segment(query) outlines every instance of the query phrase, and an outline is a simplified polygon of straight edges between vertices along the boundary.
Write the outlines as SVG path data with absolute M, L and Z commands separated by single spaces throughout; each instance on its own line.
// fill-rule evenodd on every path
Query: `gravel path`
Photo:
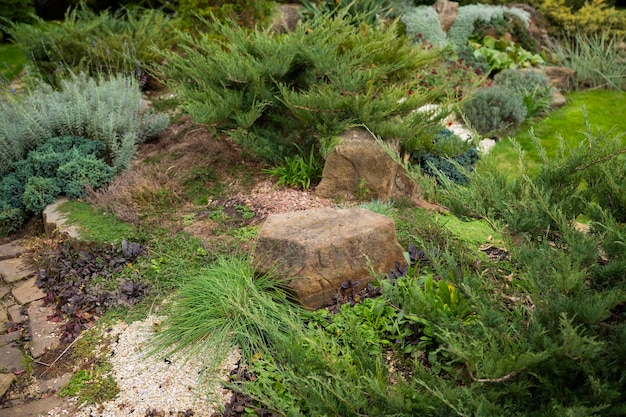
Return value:
M 145 320 L 128 324 L 120 322 L 112 327 L 110 334 L 113 343 L 109 345 L 111 362 L 113 367 L 112 374 L 116 381 L 120 391 L 116 399 L 97 405 L 77 407 L 75 398 L 70 400 L 64 406 L 53 409 L 47 415 L 52 417 L 69 416 L 79 417 L 164 416 L 183 416 L 208 417 L 230 398 L 231 393 L 217 384 L 211 386 L 203 379 L 205 368 L 201 357 L 194 357 L 187 361 L 181 359 L 171 360 L 156 356 L 145 356 L 150 349 L 149 339 L 154 333 L 154 328 L 161 321 L 158 317 L 150 316 Z M 215 377 L 224 381 L 239 359 L 239 353 L 235 351 L 230 353 Z

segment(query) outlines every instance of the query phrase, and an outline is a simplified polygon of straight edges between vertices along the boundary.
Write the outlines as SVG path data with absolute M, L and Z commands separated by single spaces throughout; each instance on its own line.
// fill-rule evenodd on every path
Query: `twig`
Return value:
M 495 383 L 504 382 L 512 378 L 518 374 L 514 371 L 502 377 L 493 379 L 491 378 L 475 378 L 470 372 L 470 376 L 474 382 L 482 382 Z
M 45 375 L 47 371 L 55 365 L 67 352 L 80 338 L 86 331 L 82 333 L 71 342 L 64 350 L 51 364 L 47 364 L 33 359 L 37 364 L 43 365 L 49 367 L 40 375 Z
M 623 149 L 619 151 L 611 154 L 610 154 L 598 159 L 591 162 L 585 165 L 579 166 L 574 169 L 578 171 L 584 170 L 592 166 L 613 158 L 621 154 L 626 153 L 626 149 Z

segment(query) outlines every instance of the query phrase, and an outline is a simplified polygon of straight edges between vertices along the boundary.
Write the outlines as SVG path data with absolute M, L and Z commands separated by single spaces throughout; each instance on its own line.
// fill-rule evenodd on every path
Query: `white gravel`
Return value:
M 147 352 L 151 349 L 149 339 L 154 333 L 154 328 L 160 321 L 159 317 L 149 316 L 146 320 L 133 323 L 129 325 L 121 322 L 113 326 L 110 335 L 114 341 L 109 347 L 111 355 L 109 359 L 113 368 L 112 374 L 121 392 L 114 400 L 97 405 L 84 405 L 70 415 L 77 417 L 165 416 L 190 415 L 197 417 L 208 417 L 230 398 L 231 393 L 217 384 L 209 385 L 204 377 L 206 367 L 201 357 L 193 357 L 187 361 L 179 358 L 171 361 L 157 355 L 147 357 Z M 238 351 L 230 353 L 214 377 L 224 381 L 239 359 Z M 71 414 L 65 410 L 53 410 L 48 416 L 64 416 Z

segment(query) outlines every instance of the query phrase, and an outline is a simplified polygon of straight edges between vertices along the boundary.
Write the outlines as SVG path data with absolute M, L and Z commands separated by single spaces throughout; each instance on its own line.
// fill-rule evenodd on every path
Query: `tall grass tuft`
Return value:
M 623 91 L 626 87 L 626 51 L 619 47 L 620 39 L 615 35 L 610 35 L 607 31 L 599 34 L 589 34 L 579 31 L 570 37 L 566 37 L 554 43 L 553 50 L 554 57 L 560 64 L 576 71 L 575 82 L 575 88 L 579 89 L 596 88 L 602 88 Z
M 257 353 L 268 354 L 277 343 L 286 343 L 292 328 L 293 318 L 297 316 L 296 308 L 288 303 L 285 293 L 280 289 L 280 282 L 270 275 L 266 275 L 255 277 L 253 266 L 249 259 L 238 257 L 219 257 L 213 265 L 189 277 L 173 297 L 164 326 L 163 330 L 157 333 L 154 340 L 154 351 L 169 355 L 182 354 L 186 356 L 201 353 L 207 355 L 210 360 L 209 365 L 218 365 L 227 354 L 237 347 L 241 348 L 242 356 L 249 361 Z
M 103 142 L 106 146 L 107 162 L 119 172 L 128 167 L 136 149 L 136 145 L 161 133 L 167 126 L 169 119 L 163 115 L 139 112 L 140 94 L 138 83 L 133 77 L 118 75 L 105 79 L 102 75 L 98 80 L 82 75 L 71 75 L 69 79 L 61 81 L 59 91 L 54 91 L 50 85 L 41 85 L 24 96 L 12 96 L 7 100 L 0 101 L 0 175 L 10 172 L 15 163 L 25 158 L 28 152 L 52 137 L 63 136 L 79 136 Z

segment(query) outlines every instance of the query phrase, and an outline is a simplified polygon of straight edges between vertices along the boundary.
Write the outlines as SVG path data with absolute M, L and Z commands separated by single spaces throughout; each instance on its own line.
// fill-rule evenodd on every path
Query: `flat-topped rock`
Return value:
M 39 300 L 31 304 L 28 308 L 28 315 L 30 323 L 31 336 L 31 340 L 29 344 L 31 355 L 35 358 L 39 357 L 49 350 L 54 350 L 60 346 L 60 328 L 61 324 L 50 321 L 46 318 L 55 313 L 53 306 L 44 306 L 43 301 Z
M 3 260 L 18 257 L 26 251 L 26 248 L 18 241 L 15 241 L 0 245 L 0 260 Z
M 263 273 L 271 271 L 280 279 L 290 279 L 288 286 L 305 308 L 317 309 L 331 304 L 342 283 L 349 280 L 360 283 L 355 289 L 363 288 L 373 278 L 370 273 L 370 267 L 376 273 L 387 273 L 393 269 L 396 261 L 403 262 L 403 250 L 397 241 L 394 222 L 388 217 L 359 208 L 343 209 L 324 208 L 312 210 L 270 215 L 260 229 L 254 253 L 254 263 L 257 271 Z
M 21 350 L 12 344 L 7 344 L 7 345 L 0 347 L 0 366 L 6 370 L 12 373 L 23 369 L 24 362 L 23 364 L 24 357 Z
M 20 258 L 13 258 L 0 261 L 0 275 L 6 283 L 13 283 L 21 280 L 30 276 L 34 276 L 36 272 L 34 268 L 27 263 L 24 259 Z
M 8 391 L 16 377 L 12 374 L 0 374 L 0 398 L 2 398 L 7 391 Z M 17 416 L 17 414 L 13 414 L 13 416 Z
M 71 226 L 67 225 L 67 216 L 58 209 L 63 204 L 69 201 L 67 198 L 59 198 L 56 202 L 47 206 L 44 211 L 43 214 L 44 229 L 47 236 L 51 237 L 56 236 L 66 236 L 74 240 L 79 240 L 80 236 L 79 229 L 75 226 Z
M 49 415 L 49 411 L 61 406 L 65 403 L 64 400 L 54 396 L 43 398 L 26 404 L 4 409 L 0 409 L 0 417 L 36 417 Z
M 20 285 L 12 290 L 12 293 L 18 303 L 23 305 L 31 302 L 37 300 L 41 299 L 45 297 L 45 293 L 41 289 L 36 286 L 36 279 L 37 278 L 33 277 L 24 282 Z
M 20 338 L 20 333 L 19 331 L 15 331 L 13 332 L 7 333 L 0 335 L 0 347 L 6 346 L 7 345 L 16 341 Z

